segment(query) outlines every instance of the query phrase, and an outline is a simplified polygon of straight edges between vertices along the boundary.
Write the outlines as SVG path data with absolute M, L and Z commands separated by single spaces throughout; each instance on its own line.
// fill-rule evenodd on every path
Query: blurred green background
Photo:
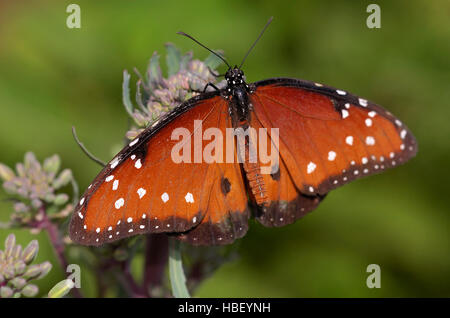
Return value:
M 230 63 L 238 63 L 268 18 L 273 15 L 274 21 L 247 61 L 244 70 L 250 82 L 271 77 L 283 76 L 307 79 L 347 90 L 383 105 L 404 121 L 418 138 L 419 155 L 406 165 L 380 175 L 357 181 L 331 193 L 317 210 L 293 225 L 277 229 L 269 229 L 252 222 L 248 235 L 240 242 L 238 259 L 223 266 L 200 286 L 194 296 L 215 297 L 413 297 L 450 296 L 450 213 L 449 209 L 450 115 L 450 1 L 376 1 L 381 7 L 381 29 L 368 29 L 366 8 L 372 1 L 148 1 L 28 1 L 0 1 L 0 161 L 12 166 L 29 150 L 34 151 L 40 160 L 54 153 L 61 154 L 64 167 L 72 168 L 83 191 L 100 169 L 84 156 L 71 137 L 71 125 L 76 126 L 80 139 L 102 159 L 109 160 L 120 146 L 127 128 L 127 116 L 121 104 L 122 70 L 135 67 L 143 71 L 153 51 L 164 53 L 164 43 L 173 42 L 184 51 L 192 50 L 197 58 L 205 58 L 208 53 L 190 41 L 175 34 L 179 29 L 192 34 L 211 47 L 223 49 Z M 50 275 L 39 284 L 43 293 L 63 277 L 44 233 L 37 237 L 41 245 L 38 261 L 50 259 L 55 266 Z M 66 28 L 66 6 L 74 2 L 81 6 L 82 29 Z M 366 284 L 366 267 L 373 263 L 381 265 L 381 289 L 367 289 Z M 6 220 L 12 208 L 10 203 L 1 201 L 0 220 Z M 25 231 L 14 231 L 24 246 L 34 236 Z M 9 231 L 1 230 L 0 237 L 2 243 Z

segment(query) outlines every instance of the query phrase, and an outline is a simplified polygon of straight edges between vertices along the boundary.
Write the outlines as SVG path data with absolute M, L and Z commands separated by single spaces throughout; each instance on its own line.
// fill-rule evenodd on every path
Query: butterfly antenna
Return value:
M 259 35 L 255 41 L 247 52 L 242 61 L 239 67 L 240 70 L 245 61 L 248 56 L 257 43 L 264 33 L 265 31 L 268 27 L 272 21 L 273 19 L 273 17 L 270 17 L 268 21 Z
M 177 34 L 185 36 L 192 40 L 202 47 L 206 49 L 213 54 L 219 58 L 230 68 L 232 68 L 231 67 L 227 61 L 219 54 L 215 52 L 207 47 L 191 36 L 181 31 L 180 30 Z

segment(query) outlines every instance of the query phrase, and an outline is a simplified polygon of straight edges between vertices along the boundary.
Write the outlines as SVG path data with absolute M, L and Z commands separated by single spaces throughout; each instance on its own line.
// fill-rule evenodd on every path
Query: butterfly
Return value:
M 194 245 L 216 245 L 229 244 L 246 235 L 250 216 L 267 227 L 281 227 L 292 223 L 317 207 L 328 192 L 361 177 L 372 175 L 404 163 L 417 154 L 417 142 L 409 129 L 397 118 L 379 105 L 345 91 L 314 82 L 288 78 L 273 78 L 247 84 L 241 66 L 269 24 L 270 19 L 244 58 L 240 66 L 231 67 L 225 59 L 190 36 L 182 33 L 221 58 L 229 66 L 225 76 L 226 86 L 203 92 L 183 103 L 148 127 L 118 153 L 100 172 L 80 199 L 70 222 L 70 238 L 77 243 L 97 246 L 137 234 L 166 233 Z M 209 159 L 199 160 L 197 153 L 204 154 L 207 146 L 192 141 L 199 132 L 202 137 L 212 132 L 207 139 L 217 141 Z M 188 153 L 187 160 L 173 159 L 180 149 Z M 261 153 L 276 153 L 275 160 L 263 160 Z M 239 129 L 245 133 L 240 143 L 234 143 L 239 136 L 232 133 Z M 185 133 L 186 139 L 180 144 L 181 136 Z M 265 132 L 259 136 L 253 132 Z

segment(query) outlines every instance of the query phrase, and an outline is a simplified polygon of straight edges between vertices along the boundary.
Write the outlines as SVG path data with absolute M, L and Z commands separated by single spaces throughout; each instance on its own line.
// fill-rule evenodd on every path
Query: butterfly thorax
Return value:
M 229 113 L 231 117 L 234 128 L 241 127 L 250 121 L 250 111 L 250 105 L 249 98 L 248 94 L 251 93 L 251 86 L 246 83 L 244 78 L 244 74 L 242 70 L 237 67 L 235 67 L 226 71 L 225 77 L 227 84 L 225 91 L 225 97 L 230 101 L 229 106 Z

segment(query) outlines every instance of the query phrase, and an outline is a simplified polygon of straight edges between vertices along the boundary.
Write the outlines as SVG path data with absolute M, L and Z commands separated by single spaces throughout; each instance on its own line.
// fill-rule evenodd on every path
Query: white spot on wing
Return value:
M 139 169 L 142 167 L 141 160 L 142 159 L 138 159 L 135 164 L 135 166 L 138 170 Z
M 342 109 L 341 114 L 342 112 L 342 118 L 344 119 L 348 117 L 349 116 L 349 112 L 345 109 Z
M 131 147 L 135 145 L 139 140 L 139 138 L 137 138 L 135 139 L 129 143 L 130 148 Z
M 328 160 L 331 161 L 335 160 L 336 156 L 336 152 L 332 151 L 331 150 L 328 154 Z
M 347 136 L 345 140 L 345 142 L 349 145 L 353 145 L 353 136 Z
M 400 134 L 401 138 L 404 139 L 406 137 L 407 131 L 404 129 L 403 129 Z
M 112 175 L 108 176 L 105 180 L 107 182 L 109 182 L 114 179 L 114 175 Z
M 162 194 L 161 197 L 162 200 L 165 204 L 168 200 L 169 202 L 169 196 L 166 192 Z
M 364 107 L 368 106 L 367 105 L 367 100 L 360 98 L 358 100 L 360 105 Z
M 146 190 L 142 188 L 139 188 L 137 191 L 138 194 L 140 199 L 146 194 Z
M 368 146 L 372 146 L 375 144 L 375 140 L 374 137 L 370 136 L 367 136 L 366 139 L 366 143 Z
M 114 191 L 118 189 L 119 181 L 120 180 L 115 180 L 113 183 L 112 190 L 114 190 Z
M 368 119 L 365 119 L 365 123 L 367 127 L 371 127 L 372 125 L 372 120 L 370 118 L 366 118 Z
M 124 204 L 124 200 L 125 199 L 122 198 L 118 199 L 115 203 L 115 207 L 116 209 L 120 209 Z
M 189 203 L 194 203 L 194 199 L 192 194 L 188 192 L 185 197 L 186 202 Z
M 316 164 L 312 162 L 309 162 L 308 166 L 307 167 L 307 172 L 308 174 L 312 173 L 315 169 L 316 168 Z
M 346 95 L 346 92 L 342 90 L 336 90 L 336 92 L 340 95 Z
M 116 158 L 112 160 L 110 164 L 111 169 L 114 169 L 119 163 L 119 162 L 118 158 Z

